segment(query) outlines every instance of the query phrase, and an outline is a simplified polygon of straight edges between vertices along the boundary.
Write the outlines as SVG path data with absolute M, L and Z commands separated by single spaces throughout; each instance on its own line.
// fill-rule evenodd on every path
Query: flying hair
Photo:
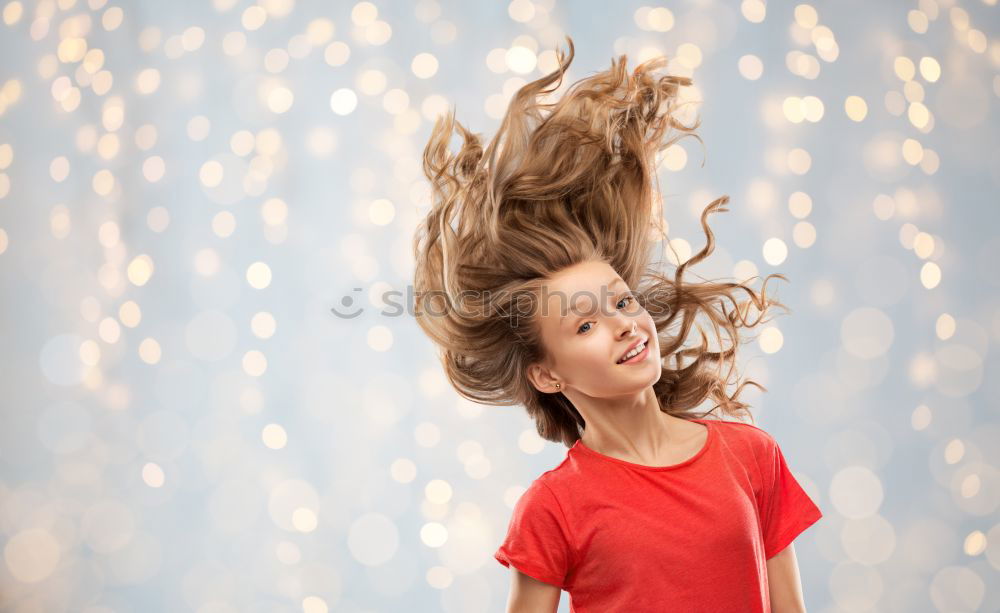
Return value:
M 561 84 L 574 56 L 573 40 L 568 37 L 568 54 L 558 50 L 556 70 L 521 87 L 513 96 L 494 136 L 488 143 L 456 121 L 454 108 L 437 119 L 423 153 L 423 170 L 431 186 L 431 209 L 417 227 L 413 240 L 415 313 L 419 326 L 437 347 L 447 380 L 462 397 L 479 403 L 502 406 L 524 405 L 542 438 L 572 446 L 587 424 L 563 393 L 540 393 L 527 379 L 528 366 L 547 357 L 536 317 L 543 283 L 565 268 L 586 261 L 606 261 L 633 290 L 637 300 L 652 316 L 659 338 L 662 375 L 653 387 L 661 410 L 681 418 L 700 418 L 717 411 L 739 417 L 753 415 L 738 397 L 746 384 L 766 389 L 755 382 L 733 380 L 740 330 L 766 321 L 770 306 L 786 307 L 764 293 L 773 274 L 764 278 L 759 295 L 744 282 L 684 281 L 684 271 L 713 253 L 715 241 L 706 219 L 711 213 L 727 211 L 728 195 L 707 204 L 699 219 L 707 241 L 702 249 L 667 275 L 662 259 L 653 258 L 656 246 L 667 244 L 656 166 L 659 154 L 685 136 L 697 137 L 700 118 L 686 126 L 677 119 L 681 105 L 680 88 L 693 85 L 689 77 L 656 73 L 668 63 L 665 55 L 652 58 L 628 71 L 626 54 L 612 60 L 611 68 L 576 81 L 555 101 L 548 101 Z M 720 349 L 712 352 L 702 325 L 697 325 L 701 345 L 687 348 L 685 342 L 700 316 L 708 319 Z M 462 144 L 453 154 L 449 144 L 457 132 Z M 716 403 L 704 412 L 694 410 L 708 398 Z M 731 383 L 740 383 L 731 396 L 726 393 Z M 738 302 L 737 291 L 746 292 L 747 298 Z M 723 350 L 722 331 L 730 344 Z

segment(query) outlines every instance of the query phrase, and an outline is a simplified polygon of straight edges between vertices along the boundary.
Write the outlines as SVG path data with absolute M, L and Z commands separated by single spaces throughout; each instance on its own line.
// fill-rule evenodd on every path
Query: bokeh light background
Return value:
M 704 147 L 686 138 L 663 155 L 660 175 L 672 248 L 685 259 L 704 244 L 696 216 L 711 199 L 730 193 L 730 212 L 712 216 L 718 251 L 693 271 L 709 279 L 784 273 L 791 281 L 768 284 L 790 308 L 745 347 L 740 368 L 770 390 L 743 392 L 826 517 L 796 540 L 807 604 L 812 611 L 1000 611 L 1000 382 L 993 343 L 1000 342 L 999 18 L 994 1 L 788 3 L 689 1 L 644 6 L 639 2 L 386 2 L 14 0 L 3 3 L 0 42 L 0 275 L 3 287 L 0 454 L 0 608 L 18 612 L 504 611 L 510 573 L 493 559 L 515 501 L 530 481 L 562 460 L 566 448 L 541 441 L 521 407 L 485 407 L 462 400 L 446 384 L 434 350 L 409 313 L 413 231 L 429 204 L 419 158 L 435 118 L 453 105 L 465 124 L 489 137 L 517 87 L 555 67 L 555 49 L 572 35 L 578 54 L 563 88 L 627 52 L 631 64 L 666 52 L 672 72 L 693 76 L 689 112 L 701 116 Z

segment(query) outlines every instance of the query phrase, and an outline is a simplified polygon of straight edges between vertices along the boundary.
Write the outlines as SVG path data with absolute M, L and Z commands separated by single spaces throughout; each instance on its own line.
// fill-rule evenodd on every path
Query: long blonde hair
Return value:
M 414 235 L 416 316 L 419 326 L 437 346 L 446 376 L 460 395 L 476 402 L 500 406 L 523 405 L 543 438 L 570 446 L 580 437 L 586 421 L 562 393 L 540 393 L 527 379 L 528 366 L 547 357 L 535 317 L 542 283 L 566 267 L 592 259 L 607 262 L 634 291 L 638 302 L 651 313 L 659 337 L 662 375 L 654 388 L 661 410 L 681 418 L 703 417 L 720 408 L 725 415 L 753 415 L 737 398 L 746 384 L 767 390 L 751 380 L 741 383 L 731 397 L 726 394 L 740 341 L 738 329 L 761 323 L 769 306 L 782 304 L 740 283 L 684 282 L 684 269 L 705 259 L 714 249 L 714 237 L 707 223 L 707 215 L 724 210 L 728 195 L 711 202 L 700 215 L 706 246 L 667 277 L 651 261 L 651 250 L 661 239 L 662 202 L 655 187 L 657 154 L 685 136 L 694 136 L 701 119 L 688 127 L 676 120 L 679 88 L 693 83 L 688 77 L 652 74 L 668 61 L 662 56 L 644 62 L 628 74 L 625 54 L 613 60 L 611 68 L 575 82 L 554 104 L 538 100 L 558 88 L 574 56 L 573 40 L 568 37 L 569 55 L 558 52 L 558 69 L 521 87 L 512 99 L 495 136 L 484 149 L 480 137 L 455 121 L 453 109 L 437 120 L 423 154 L 423 169 L 432 187 L 432 207 Z M 700 313 L 708 318 L 721 345 L 720 327 L 730 338 L 729 349 L 712 352 L 700 324 L 701 346 L 682 348 Z M 457 153 L 451 153 L 449 143 L 456 130 L 463 141 Z M 717 404 L 701 414 L 693 410 L 710 396 Z M 738 303 L 732 293 L 743 289 L 750 299 Z M 748 322 L 751 306 L 760 313 L 754 322 Z

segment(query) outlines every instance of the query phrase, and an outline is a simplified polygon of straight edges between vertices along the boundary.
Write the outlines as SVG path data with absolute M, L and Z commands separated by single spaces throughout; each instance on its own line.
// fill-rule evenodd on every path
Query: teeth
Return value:
M 620 359 L 618 363 L 621 363 L 633 357 L 642 351 L 645 347 L 645 343 L 642 342 L 624 356 L 624 357 Z

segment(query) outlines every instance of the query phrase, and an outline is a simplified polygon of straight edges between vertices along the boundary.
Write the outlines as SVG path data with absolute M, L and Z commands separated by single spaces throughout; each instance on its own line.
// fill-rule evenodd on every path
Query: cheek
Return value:
M 607 356 L 610 340 L 602 339 L 598 335 L 594 335 L 590 338 L 582 339 L 576 343 L 567 343 L 566 348 L 559 357 L 564 369 L 570 370 L 579 373 L 591 372 L 608 367 L 610 358 Z

